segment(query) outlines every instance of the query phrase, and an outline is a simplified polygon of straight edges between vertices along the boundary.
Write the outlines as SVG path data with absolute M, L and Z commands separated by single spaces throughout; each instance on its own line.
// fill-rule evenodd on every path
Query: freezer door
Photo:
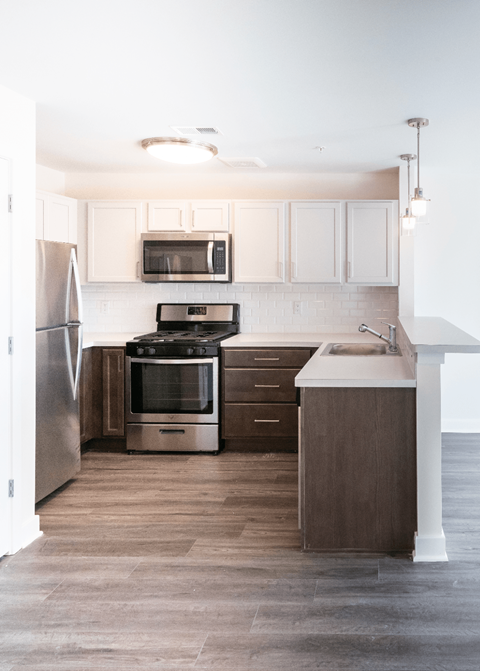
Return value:
M 36 502 L 42 499 L 73 477 L 80 469 L 80 435 L 78 399 L 72 387 L 72 372 L 74 380 L 77 374 L 75 355 L 78 349 L 79 328 L 62 327 L 37 332 L 36 339 Z
M 36 330 L 62 325 L 70 321 L 80 321 L 78 312 L 79 298 L 76 283 L 71 281 L 72 273 L 72 251 L 76 249 L 72 244 L 37 240 L 36 246 Z

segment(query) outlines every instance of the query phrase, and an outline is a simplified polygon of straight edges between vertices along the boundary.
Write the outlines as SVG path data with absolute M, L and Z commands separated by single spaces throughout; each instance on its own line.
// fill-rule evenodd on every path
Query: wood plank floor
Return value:
M 354 671 L 471 671 L 480 669 L 480 436 L 444 436 L 445 527 L 450 563 L 415 565 L 407 556 L 330 557 L 300 553 L 297 525 L 297 471 L 295 454 L 142 455 L 90 452 L 84 455 L 80 476 L 38 506 L 44 536 L 17 555 L 0 559 L 0 671 L 134 669 L 184 671 L 188 669 L 281 671 L 311 669 Z

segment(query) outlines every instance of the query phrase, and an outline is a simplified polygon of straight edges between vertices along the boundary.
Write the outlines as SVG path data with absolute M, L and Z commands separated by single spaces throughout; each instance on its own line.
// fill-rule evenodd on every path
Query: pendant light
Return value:
M 401 216 L 402 226 L 402 235 L 414 235 L 416 221 L 416 217 L 412 215 L 410 208 L 411 207 L 407 206 L 405 211 L 405 215 Z M 408 198 L 407 202 L 410 206 L 411 197 L 410 188 L 410 161 L 414 160 L 418 157 L 414 154 L 401 154 L 400 158 L 407 161 L 407 171 L 408 177 L 407 181 L 408 187 Z
M 144 139 L 141 143 L 143 148 L 156 158 L 166 161 L 179 164 L 194 164 L 207 161 L 214 157 L 219 151 L 214 145 L 185 138 L 159 137 Z
M 424 198 L 423 194 L 423 190 L 420 186 L 420 128 L 425 127 L 429 125 L 429 120 L 425 118 L 413 118 L 408 120 L 407 124 L 411 127 L 417 128 L 417 155 L 418 159 L 417 166 L 417 186 L 415 189 L 414 196 L 411 200 L 411 207 L 412 215 L 416 217 L 421 217 L 425 215 L 427 211 L 427 205 L 428 199 Z

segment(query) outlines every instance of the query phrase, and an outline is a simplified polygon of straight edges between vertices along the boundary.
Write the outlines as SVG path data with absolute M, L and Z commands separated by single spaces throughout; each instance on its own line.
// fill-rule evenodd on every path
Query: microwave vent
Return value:
M 240 157 L 224 158 L 218 158 L 228 166 L 234 168 L 263 168 L 267 167 L 265 163 L 261 159 L 257 157 L 248 157 L 244 158 Z
M 180 127 L 171 126 L 172 130 L 173 130 L 182 136 L 197 135 L 222 135 L 221 131 L 215 127 L 200 127 L 178 126 Z

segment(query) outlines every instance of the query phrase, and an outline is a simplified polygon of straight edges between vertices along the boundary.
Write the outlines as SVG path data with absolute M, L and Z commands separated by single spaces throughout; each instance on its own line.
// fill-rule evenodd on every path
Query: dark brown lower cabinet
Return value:
M 125 347 L 94 347 L 83 350 L 83 362 L 80 383 L 80 413 L 81 443 L 92 441 L 103 441 L 103 445 L 112 444 L 116 440 L 124 441 L 125 431 L 125 414 L 124 410 L 125 388 Z
M 301 394 L 301 438 L 299 503 L 302 532 L 302 549 L 309 551 L 412 551 L 417 517 L 416 495 L 416 391 L 411 388 L 303 388 Z

